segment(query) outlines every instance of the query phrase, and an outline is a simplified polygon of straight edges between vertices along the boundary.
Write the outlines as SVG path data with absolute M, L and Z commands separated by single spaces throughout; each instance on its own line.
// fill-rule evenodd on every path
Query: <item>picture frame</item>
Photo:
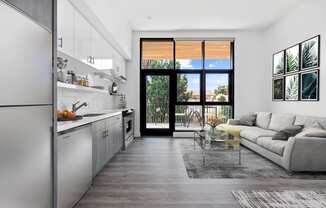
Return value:
M 271 81 L 273 81 L 272 96 L 272 100 L 275 101 L 283 101 L 284 99 L 284 77 L 282 76 L 283 77 L 275 78 Z
M 319 35 L 305 41 L 301 43 L 301 70 L 307 70 L 317 68 L 321 67 L 320 66 L 320 35 Z
M 300 100 L 305 101 L 319 101 L 319 70 L 315 70 L 315 71 L 302 72 L 301 75 L 300 84 L 301 88 L 300 93 Z
M 299 74 L 295 74 L 291 75 L 285 76 L 285 93 L 284 97 L 285 101 L 298 101 L 299 99 Z
M 297 44 L 285 50 L 285 73 L 293 73 L 299 71 L 300 67 L 300 44 Z
M 273 73 L 272 71 L 273 76 L 281 75 L 284 74 L 285 60 L 285 51 L 283 50 L 274 54 L 273 55 Z

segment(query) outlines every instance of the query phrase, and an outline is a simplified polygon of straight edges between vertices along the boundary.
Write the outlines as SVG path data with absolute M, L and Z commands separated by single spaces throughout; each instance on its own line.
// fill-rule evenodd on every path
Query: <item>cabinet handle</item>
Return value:
M 63 38 L 61 37 L 58 39 L 59 43 L 58 47 L 63 48 Z

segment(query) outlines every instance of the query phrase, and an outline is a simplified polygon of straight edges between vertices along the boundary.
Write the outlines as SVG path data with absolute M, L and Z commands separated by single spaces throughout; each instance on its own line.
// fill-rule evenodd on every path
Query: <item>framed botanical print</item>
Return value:
M 301 45 L 301 69 L 304 70 L 315 68 L 318 68 L 320 64 L 320 40 L 320 36 L 317 36 L 304 42 Z
M 287 49 L 286 48 L 285 54 L 286 58 L 285 61 L 286 61 L 285 65 L 285 69 L 286 73 L 289 73 L 299 71 L 299 44 Z
M 318 101 L 319 99 L 319 71 L 317 70 L 318 71 L 305 72 L 301 74 L 301 93 L 300 97 L 302 101 Z
M 273 79 L 273 101 L 283 101 L 284 99 L 284 79 L 282 76 L 281 78 L 277 78 Z
M 297 74 L 293 75 L 287 76 L 285 78 L 285 100 L 288 101 L 298 101 L 299 99 L 299 75 Z
M 279 52 L 273 55 L 273 75 L 280 75 L 284 73 L 284 66 L 285 56 L 284 51 L 280 51 L 282 52 Z

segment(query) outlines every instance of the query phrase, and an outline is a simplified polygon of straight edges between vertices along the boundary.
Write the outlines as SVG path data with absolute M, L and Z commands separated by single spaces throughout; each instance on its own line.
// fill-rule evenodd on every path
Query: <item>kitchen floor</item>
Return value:
M 145 138 L 136 140 L 128 149 L 126 152 L 121 152 L 109 163 L 106 166 L 94 180 L 94 184 L 87 194 L 83 198 L 76 207 L 79 208 L 127 208 L 131 207 L 136 208 L 152 208 L 156 207 L 163 208 L 239 208 L 238 204 L 233 197 L 231 193 L 232 190 L 255 190 L 259 189 L 276 190 L 315 190 L 326 189 L 326 181 L 318 180 L 276 179 L 267 180 L 239 179 L 189 179 L 187 175 L 181 153 L 179 149 L 178 142 L 171 138 Z

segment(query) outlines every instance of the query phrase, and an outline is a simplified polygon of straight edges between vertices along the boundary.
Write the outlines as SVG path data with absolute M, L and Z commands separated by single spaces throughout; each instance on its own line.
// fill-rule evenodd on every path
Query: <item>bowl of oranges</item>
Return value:
M 82 118 L 82 116 L 80 116 L 76 115 L 76 112 L 67 110 L 63 110 L 65 111 L 57 111 L 57 120 L 60 121 L 71 121 L 78 120 Z

